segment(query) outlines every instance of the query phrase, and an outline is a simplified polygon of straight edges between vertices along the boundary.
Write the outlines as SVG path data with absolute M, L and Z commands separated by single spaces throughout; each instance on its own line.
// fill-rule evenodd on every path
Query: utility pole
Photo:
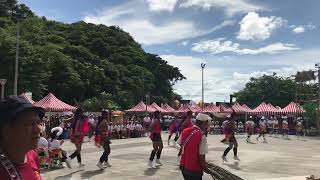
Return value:
M 1 89 L 1 101 L 4 97 L 4 87 L 7 80 L 5 79 L 0 79 Z
M 204 107 L 204 103 L 205 105 L 204 100 L 204 73 L 205 63 L 201 63 L 202 73 L 202 107 L 201 108 L 203 112 Z
M 17 38 L 16 51 L 15 66 L 14 86 L 14 90 L 13 94 L 16 95 L 17 95 L 17 90 L 18 72 L 19 56 L 19 46 L 20 30 L 20 23 L 18 19 L 17 26 Z
M 319 113 L 320 101 L 320 69 L 319 62 L 316 67 L 318 68 L 318 89 L 319 87 L 318 92 L 318 104 L 317 111 L 318 115 L 317 122 L 317 129 L 320 130 L 320 117 Z

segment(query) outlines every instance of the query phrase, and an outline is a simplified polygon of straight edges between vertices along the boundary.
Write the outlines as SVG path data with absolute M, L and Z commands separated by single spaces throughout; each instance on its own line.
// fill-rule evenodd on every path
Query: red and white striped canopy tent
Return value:
M 226 107 L 223 105 L 219 105 L 220 111 L 222 113 L 231 113 L 235 111 L 231 108 L 227 107 Z
M 246 108 L 246 112 L 249 113 L 253 110 L 250 108 L 245 104 L 243 104 L 242 106 L 245 110 Z
M 232 108 L 236 114 L 246 114 L 247 113 L 247 109 L 240 105 L 240 104 L 236 102 L 232 105 L 231 109 Z
M 201 110 L 201 108 L 195 106 L 195 107 L 188 105 L 182 105 L 179 109 L 174 112 L 181 113 L 186 113 L 184 112 L 192 111 L 193 113 L 196 112 L 202 111 Z
M 164 113 L 168 113 L 169 112 L 159 106 L 154 102 L 149 106 L 155 109 L 160 112 Z
M 192 106 L 188 107 L 190 108 L 192 112 L 200 112 L 203 110 L 197 105 L 196 106 Z
M 276 108 L 276 110 L 269 105 L 264 102 L 261 103 L 261 104 L 250 112 L 250 114 L 261 115 L 271 115 L 279 113 L 279 112 Z
M 167 104 L 165 104 L 161 107 L 166 110 L 168 112 L 175 112 L 175 109 L 170 106 L 166 103 Z
M 303 107 L 298 104 L 299 103 L 292 102 L 291 103 L 286 106 L 286 107 L 281 110 L 281 113 L 286 114 L 302 114 L 306 112 Z
M 36 102 L 34 101 L 24 93 L 20 94 L 19 96 L 25 99 L 32 104 L 33 104 Z
M 215 104 L 211 104 L 207 106 L 203 109 L 203 112 L 208 113 L 219 113 L 220 112 L 220 108 L 214 105 Z
M 35 103 L 34 102 L 34 106 L 41 107 L 45 109 L 46 111 L 55 112 L 61 112 L 72 111 L 74 112 L 77 108 L 73 106 L 67 104 L 63 102 L 57 98 L 51 93 L 50 93 L 42 99 Z
M 130 109 L 125 111 L 126 112 L 153 112 L 157 111 L 155 108 L 148 106 L 147 107 L 145 103 L 141 101 L 141 102 L 137 104 L 137 105 Z
M 277 114 L 280 114 L 281 113 L 281 108 L 277 106 L 277 107 L 273 106 L 271 103 L 268 104 Z M 278 108 L 277 108 L 278 107 Z

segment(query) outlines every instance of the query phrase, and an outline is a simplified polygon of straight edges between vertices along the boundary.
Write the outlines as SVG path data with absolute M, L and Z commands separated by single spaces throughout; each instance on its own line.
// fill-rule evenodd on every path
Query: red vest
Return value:
M 200 129 L 197 127 L 190 127 L 192 128 L 188 128 L 184 129 L 181 135 L 181 144 L 183 145 L 188 137 L 194 130 L 198 129 L 200 131 L 195 131 L 195 132 L 187 143 L 188 144 L 185 144 L 183 152 L 181 156 L 180 166 L 181 168 L 190 172 L 195 173 L 201 175 L 203 174 L 203 169 L 202 169 L 200 161 L 199 148 L 202 138 L 202 134 Z
M 152 123 L 153 128 L 153 132 L 156 133 L 160 134 L 161 132 L 161 127 L 160 120 L 158 119 L 153 119 L 153 125 Z

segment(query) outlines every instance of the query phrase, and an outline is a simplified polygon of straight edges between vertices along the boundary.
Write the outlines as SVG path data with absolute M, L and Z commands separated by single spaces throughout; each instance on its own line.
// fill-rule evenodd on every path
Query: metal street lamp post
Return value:
M 318 63 L 316 63 L 315 66 L 317 68 L 318 74 L 318 89 L 319 87 L 318 92 L 318 103 L 316 111 L 317 109 L 317 128 L 319 131 L 320 127 L 320 117 L 319 113 L 320 101 L 320 64 Z
M 17 95 L 17 90 L 18 76 L 18 72 L 19 56 L 19 47 L 20 31 L 20 23 L 18 19 L 17 26 L 17 38 L 16 51 L 15 66 L 14 82 L 14 95 Z
M 0 79 L 1 89 L 1 101 L 4 97 L 4 87 L 7 80 L 5 79 Z
M 202 73 L 202 107 L 201 108 L 203 112 L 204 104 L 204 72 L 205 64 L 203 63 L 201 63 Z

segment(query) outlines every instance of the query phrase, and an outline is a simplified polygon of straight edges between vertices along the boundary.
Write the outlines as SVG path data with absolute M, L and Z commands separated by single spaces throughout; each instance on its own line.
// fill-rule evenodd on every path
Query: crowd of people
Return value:
M 111 143 L 112 139 L 116 139 L 148 136 L 152 142 L 152 150 L 150 154 L 148 166 L 155 169 L 155 165 L 162 165 L 160 160 L 163 148 L 163 142 L 161 134 L 165 124 L 160 112 L 158 110 L 149 116 L 149 115 L 138 121 L 131 117 L 122 121 L 115 123 L 111 121 L 111 116 L 110 112 L 106 110 L 102 111 L 101 116 L 96 116 L 92 114 L 86 115 L 81 108 L 77 109 L 74 115 L 60 116 L 55 115 L 50 117 L 50 121 L 45 116 L 44 109 L 35 107 L 24 99 L 16 96 L 12 96 L 4 99 L 0 104 L 0 177 L 5 177 L 5 179 L 41 179 L 39 168 L 39 164 L 50 167 L 55 166 L 64 166 L 64 162 L 67 167 L 71 168 L 71 161 L 76 158 L 80 168 L 84 166 L 81 150 L 87 133 L 89 142 L 94 136 L 94 144 L 98 147 L 103 149 L 101 157 L 97 159 L 97 166 L 100 170 L 111 166 L 109 162 L 109 156 L 111 152 Z M 170 117 L 170 121 L 168 125 L 169 134 L 168 141 L 168 145 L 171 143 L 180 145 L 180 149 L 177 155 L 180 163 L 180 168 L 185 179 L 201 179 L 203 172 L 210 173 L 205 161 L 205 156 L 208 152 L 208 146 L 206 137 L 217 129 L 225 135 L 222 142 L 228 145 L 221 156 L 223 161 L 227 161 L 227 155 L 231 149 L 234 154 L 233 159 L 239 162 L 238 151 L 238 143 L 235 134 L 240 131 L 244 131 L 248 133 L 247 142 L 251 142 L 250 138 L 254 133 L 258 133 L 256 140 L 263 137 L 266 142 L 266 134 L 275 135 L 281 133 L 283 137 L 288 137 L 290 127 L 287 116 L 276 117 L 272 115 L 269 119 L 263 116 L 259 118 L 250 116 L 248 120 L 243 124 L 235 113 L 231 113 L 221 124 L 216 121 L 211 122 L 211 117 L 203 113 L 193 114 L 190 110 L 182 116 Z M 75 147 L 73 152 L 69 154 L 63 149 L 63 145 L 68 136 Z M 302 118 L 297 118 L 294 122 L 297 135 L 303 135 L 303 122 Z

